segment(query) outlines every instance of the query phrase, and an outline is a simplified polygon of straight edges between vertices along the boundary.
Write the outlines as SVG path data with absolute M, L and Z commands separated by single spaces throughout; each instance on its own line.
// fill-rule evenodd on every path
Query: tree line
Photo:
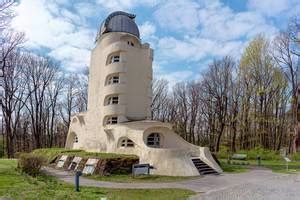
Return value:
M 88 71 L 84 70 L 80 73 L 72 73 L 61 68 L 59 63 L 52 58 L 41 56 L 24 48 L 25 34 L 13 30 L 10 26 L 10 21 L 14 15 L 12 8 L 14 5 L 14 1 L 3 1 L 0 5 L 0 20 L 1 50 L 0 54 L 1 78 L 1 84 L 2 88 L 1 93 L 2 123 L 2 137 L 5 142 L 5 151 L 8 157 L 14 157 L 15 152 L 29 151 L 36 148 L 57 146 L 60 147 L 64 146 L 71 117 L 73 113 L 85 111 L 87 106 L 87 91 Z
M 200 80 L 177 83 L 171 88 L 166 80 L 153 80 L 153 98 L 151 107 L 153 119 L 172 123 L 176 132 L 186 140 L 196 145 L 207 146 L 215 153 L 225 146 L 233 152 L 239 149 L 249 149 L 257 147 L 278 150 L 283 147 L 288 147 L 292 152 L 295 148 L 297 115 L 297 78 L 296 73 L 299 66 L 299 40 L 300 22 L 299 18 L 295 17 L 290 20 L 288 29 L 279 33 L 276 37 L 271 39 L 261 34 L 257 36 L 248 44 L 240 58 L 226 57 L 214 60 L 202 71 Z M 88 69 L 74 73 L 64 70 L 59 63 L 52 58 L 38 55 L 24 47 L 25 35 L 10 28 L 10 21 L 14 15 L 12 11 L 13 1 L 4 1 L 0 6 L 0 56 L 2 96 L 1 100 L 2 116 L 2 137 L 5 144 L 5 152 L 8 157 L 14 157 L 15 153 L 45 147 L 64 147 L 71 115 L 78 112 L 86 111 L 87 103 Z
M 297 72 L 300 62 L 300 42 L 298 33 L 300 32 L 300 17 L 295 17 L 290 20 L 287 30 L 281 32 L 271 39 L 261 34 L 252 39 L 243 52 L 240 58 L 226 57 L 214 60 L 208 65 L 207 69 L 202 71 L 200 80 L 178 83 L 170 90 L 167 80 L 154 80 L 153 89 L 152 115 L 154 119 L 173 123 L 175 131 L 186 140 L 196 145 L 209 146 L 212 151 L 217 152 L 223 147 L 234 153 L 238 149 L 246 150 L 258 147 L 277 151 L 284 147 L 291 152 L 296 151 L 296 142 L 298 138 L 297 121 Z

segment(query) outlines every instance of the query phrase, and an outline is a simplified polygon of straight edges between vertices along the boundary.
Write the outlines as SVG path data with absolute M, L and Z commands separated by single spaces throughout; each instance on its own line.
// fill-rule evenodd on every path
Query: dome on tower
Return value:
M 120 11 L 116 11 L 116 12 L 111 13 L 102 23 L 96 39 L 96 40 L 102 35 L 106 33 L 113 32 L 125 32 L 134 35 L 139 38 L 140 36 L 139 32 L 138 27 L 134 20 L 136 16 L 134 14 L 130 14 L 125 12 Z

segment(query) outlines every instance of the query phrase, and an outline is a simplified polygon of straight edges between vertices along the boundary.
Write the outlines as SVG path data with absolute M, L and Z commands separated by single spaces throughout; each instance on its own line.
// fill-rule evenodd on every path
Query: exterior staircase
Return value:
M 218 175 L 219 173 L 205 163 L 199 158 L 191 158 L 191 159 L 198 171 L 199 171 L 200 175 L 208 175 L 212 174 L 214 175 Z

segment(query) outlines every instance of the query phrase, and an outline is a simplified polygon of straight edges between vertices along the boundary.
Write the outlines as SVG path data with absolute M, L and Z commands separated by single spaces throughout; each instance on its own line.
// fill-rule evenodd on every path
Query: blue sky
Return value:
M 94 40 L 100 24 L 110 12 L 120 10 L 136 14 L 136 21 L 140 30 L 142 41 L 150 43 L 155 53 L 153 65 L 155 78 L 164 78 L 173 84 L 177 81 L 189 80 L 198 78 L 200 73 L 212 59 L 228 55 L 238 58 L 251 38 L 260 33 L 272 37 L 279 31 L 286 28 L 289 17 L 300 13 L 300 0 L 294 0 L 165 0 L 88 0 L 84 1 L 74 0 L 21 0 L 15 9 L 17 15 L 12 22 L 13 29 L 25 32 L 27 40 L 25 45 L 29 48 L 46 55 L 51 56 L 60 61 L 63 67 L 68 70 L 77 71 L 89 65 L 90 51 L 94 46 Z

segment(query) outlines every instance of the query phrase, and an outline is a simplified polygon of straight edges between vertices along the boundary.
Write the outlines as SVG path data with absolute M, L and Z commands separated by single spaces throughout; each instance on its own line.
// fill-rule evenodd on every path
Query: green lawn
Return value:
M 249 171 L 249 166 L 239 165 L 228 164 L 225 162 L 221 162 L 221 168 L 222 168 L 224 172 L 229 173 L 240 173 Z
M 299 172 L 300 172 L 300 162 L 298 161 L 293 161 L 289 163 L 289 171 L 286 170 L 286 162 L 282 160 L 262 160 L 261 163 L 261 167 L 265 167 L 270 169 L 274 172 L 284 173 Z M 231 161 L 231 164 L 228 164 L 226 159 L 220 159 L 224 172 L 235 173 L 244 172 L 249 170 L 249 168 L 256 166 L 258 166 L 256 160 L 236 161 Z
M 134 177 L 130 175 L 118 175 L 104 176 L 90 175 L 92 176 L 87 176 L 85 177 L 101 181 L 117 182 L 132 183 L 138 183 L 157 182 L 168 182 L 181 181 L 194 179 L 199 178 L 199 176 L 191 177 L 170 176 L 164 176 L 152 175 L 146 176 L 148 175 L 142 175 Z
M 133 155 L 120 154 L 108 153 L 87 152 L 86 152 L 83 150 L 72 150 L 61 148 L 45 148 L 41 149 L 37 149 L 32 152 L 33 153 L 39 155 L 40 155 L 46 158 L 49 163 L 59 155 L 68 155 L 72 156 L 89 157 L 98 157 L 103 159 L 110 158 L 138 158 L 137 156 Z
M 67 200 L 92 199 L 98 200 L 102 197 L 107 197 L 107 199 L 133 200 L 137 199 L 138 200 L 143 199 L 147 200 L 152 199 L 159 200 L 172 199 L 176 200 L 185 199 L 196 193 L 188 190 L 176 189 L 109 189 L 90 187 L 81 187 L 81 192 L 74 192 L 74 186 L 63 183 L 52 177 L 42 175 L 35 178 L 22 174 L 16 170 L 16 160 L 0 159 L 0 197 L 7 197 L 11 199 L 33 199 L 42 200 L 46 199 Z

